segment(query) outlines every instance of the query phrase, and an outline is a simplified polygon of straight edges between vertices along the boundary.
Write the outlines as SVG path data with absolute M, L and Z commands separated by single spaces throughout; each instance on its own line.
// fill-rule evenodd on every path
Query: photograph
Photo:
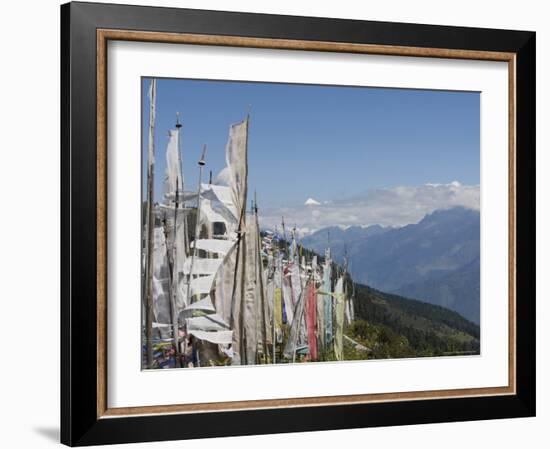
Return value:
M 425 447 L 437 447 L 453 425 L 474 427 L 454 442 L 466 447 L 498 434 L 499 446 L 516 447 L 538 410 L 537 367 L 537 220 L 536 202 L 537 45 L 541 19 L 509 7 L 507 12 L 479 11 L 474 22 L 466 11 L 433 14 L 432 8 L 385 7 L 385 13 L 362 9 L 260 8 L 255 3 L 236 8 L 181 5 L 70 2 L 62 5 L 57 20 L 42 21 L 33 44 L 43 45 L 45 22 L 56 27 L 59 89 L 40 88 L 40 93 L 60 94 L 60 126 L 26 118 L 17 137 L 28 134 L 29 123 L 55 133 L 60 142 L 60 159 L 38 147 L 42 163 L 29 165 L 27 148 L 8 146 L 24 160 L 5 173 L 21 178 L 21 166 L 58 183 L 61 207 L 54 220 L 42 220 L 45 229 L 20 235 L 52 236 L 60 219 L 60 249 L 42 252 L 48 259 L 58 253 L 60 275 L 39 269 L 36 274 L 59 283 L 60 308 L 47 305 L 40 290 L 35 296 L 41 309 L 24 314 L 40 319 L 33 329 L 60 322 L 58 367 L 44 372 L 60 379 L 54 391 L 59 414 L 44 408 L 44 416 L 58 426 L 59 440 L 68 446 L 193 441 L 202 446 L 218 439 L 280 442 L 284 433 L 307 443 L 322 433 L 321 447 L 369 433 L 368 441 L 411 445 L 415 431 Z M 34 81 L 6 91 L 25 109 L 20 96 L 37 85 Z M 42 191 L 36 207 L 55 212 L 51 194 Z M 16 370 L 32 387 L 33 370 Z M 27 58 L 28 72 L 36 79 L 36 60 Z M 7 239 L 24 259 L 20 239 Z M 437 432 L 431 444 L 425 437 L 431 427 Z M 55 86 L 51 76 L 37 86 Z M 13 198 L 29 209 L 19 191 Z M 37 265 L 54 269 L 52 260 Z M 16 228 L 35 222 L 18 220 Z M 44 310 L 59 312 L 57 319 Z
M 220 80 L 141 77 L 141 319 L 141 368 L 146 369 L 195 368 L 436 357 L 472 357 L 480 354 L 480 92 Z

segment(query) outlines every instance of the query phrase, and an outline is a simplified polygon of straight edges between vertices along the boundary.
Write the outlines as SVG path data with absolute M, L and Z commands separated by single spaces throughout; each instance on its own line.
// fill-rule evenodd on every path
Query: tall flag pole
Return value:
M 231 295 L 231 303 L 230 326 L 234 333 L 234 350 L 238 355 L 239 364 L 247 364 L 247 358 L 243 326 L 243 293 L 245 285 L 245 246 L 246 210 L 248 167 L 248 130 L 249 116 L 242 122 L 231 126 L 226 155 L 228 165 L 233 172 L 232 179 L 233 193 L 236 203 L 238 214 L 237 237 L 235 253 L 235 267 L 233 277 L 233 285 Z
M 170 301 L 170 319 L 172 323 L 173 340 L 174 350 L 174 366 L 179 368 L 179 363 L 180 357 L 178 349 L 178 335 L 177 312 L 175 305 L 175 299 L 174 290 L 177 280 L 177 271 L 175 268 L 177 262 L 176 253 L 174 246 L 170 247 L 168 243 L 170 239 L 169 234 L 168 212 L 164 212 L 162 219 L 162 223 L 164 230 L 166 253 L 166 257 L 168 265 L 169 303 Z M 175 241 L 173 238 L 173 245 L 176 245 Z
M 241 364 L 249 364 L 246 338 L 247 340 L 246 330 L 244 324 L 244 295 L 246 276 L 246 242 L 243 238 L 242 243 L 244 245 L 243 252 L 243 261 L 240 292 L 241 292 L 241 304 L 239 308 L 239 314 L 240 344 L 240 351 Z M 239 225 L 239 230 L 246 229 L 246 200 L 248 176 L 248 133 L 250 116 L 248 114 L 245 121 L 246 132 L 245 139 L 245 156 L 246 174 L 244 190 L 245 190 L 245 195 L 242 202 L 242 206 L 241 217 Z M 240 234 L 241 240 L 244 234 Z M 232 294 L 235 295 L 235 289 Z
M 261 252 L 261 238 L 258 217 L 258 206 L 256 192 L 254 190 L 254 203 L 253 212 L 255 216 L 256 226 L 257 240 L 256 244 L 257 248 L 256 252 L 257 256 L 256 267 L 258 274 L 262 315 L 261 317 L 262 321 L 262 331 L 261 335 L 262 339 L 262 345 L 264 360 L 267 360 L 267 353 L 268 349 L 267 342 L 267 331 L 268 329 L 266 315 L 268 312 L 265 295 L 263 272 L 263 266 Z
M 155 151 L 154 139 L 155 133 L 156 95 L 156 79 L 152 79 L 150 84 L 149 93 L 150 106 L 149 117 L 148 152 L 148 175 L 147 179 L 148 183 L 147 190 L 147 218 L 146 222 L 147 232 L 147 239 L 146 258 L 147 262 L 146 281 L 146 297 L 147 299 L 146 316 L 147 364 L 149 368 L 153 368 L 153 343 L 152 339 L 153 321 L 153 297 L 152 288 L 153 268 L 154 234 L 155 218 L 153 201 L 154 185 L 154 173 Z
M 180 113 L 176 111 L 176 123 L 175 127 L 177 131 L 178 135 L 177 149 L 178 153 L 178 160 L 182 179 L 181 186 L 181 196 L 180 201 L 181 209 L 185 211 L 185 180 L 183 168 L 183 160 L 181 148 L 181 131 L 182 125 L 180 121 Z M 188 230 L 187 221 L 187 216 L 184 212 L 183 218 L 184 222 L 184 242 L 185 254 L 187 255 L 189 250 L 189 246 L 187 228 Z
M 172 297 L 172 320 L 173 334 L 175 349 L 175 366 L 180 368 L 181 356 L 179 344 L 179 316 L 177 308 L 177 295 L 179 279 L 177 252 L 177 241 L 178 219 L 177 215 L 179 206 L 179 187 L 177 184 L 176 189 L 174 215 L 173 244 L 172 248 L 173 256 L 173 265 L 172 286 L 171 299 Z
M 200 236 L 200 217 L 201 195 L 201 188 L 203 169 L 206 163 L 205 160 L 207 146 L 205 143 L 203 147 L 200 160 L 198 162 L 199 169 L 199 173 L 197 195 L 197 201 L 196 220 L 195 224 L 194 245 L 192 254 L 191 259 L 189 275 L 188 281 L 187 298 L 187 304 L 191 304 L 191 284 L 193 275 L 194 261 L 197 255 L 197 248 L 198 240 Z
M 180 149 L 180 137 L 181 125 L 179 119 L 179 113 L 176 113 L 176 132 L 178 156 L 178 165 L 180 172 L 176 178 L 176 186 L 174 208 L 174 225 L 173 232 L 172 253 L 173 265 L 171 281 L 172 283 L 171 288 L 172 327 L 175 350 L 174 356 L 176 367 L 181 367 L 181 361 L 182 361 L 179 342 L 179 316 L 177 308 L 177 297 L 179 278 L 177 252 L 178 217 L 179 201 L 180 189 L 179 191 L 180 177 L 180 173 L 182 177 L 181 183 L 183 190 L 183 184 L 182 167 Z M 186 228 L 184 226 L 184 234 Z

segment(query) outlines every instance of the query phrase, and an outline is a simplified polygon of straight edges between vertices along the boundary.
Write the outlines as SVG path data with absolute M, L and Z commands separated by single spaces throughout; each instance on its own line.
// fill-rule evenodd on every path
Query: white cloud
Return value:
M 305 202 L 304 205 L 307 206 L 318 206 L 322 204 L 316 200 L 312 198 L 308 198 Z
M 281 217 L 285 216 L 285 221 L 290 226 L 296 226 L 302 235 L 310 233 L 328 226 L 365 226 L 373 224 L 379 224 L 385 226 L 402 226 L 420 221 L 425 215 L 439 209 L 446 209 L 458 206 L 479 210 L 480 198 L 480 192 L 479 185 L 464 185 L 456 181 L 445 184 L 428 183 L 420 186 L 400 186 L 388 189 L 373 190 L 361 195 L 336 200 L 319 202 L 310 198 L 303 206 L 260 210 L 260 223 L 263 228 L 272 229 L 280 225 Z M 311 200 L 315 201 L 314 208 L 312 203 L 307 204 Z

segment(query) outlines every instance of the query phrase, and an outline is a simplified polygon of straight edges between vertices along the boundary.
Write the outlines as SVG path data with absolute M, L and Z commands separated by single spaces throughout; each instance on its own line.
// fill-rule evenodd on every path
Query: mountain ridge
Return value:
M 334 260 L 342 264 L 346 252 L 349 260 L 349 269 L 355 281 L 387 293 L 395 293 L 408 298 L 416 299 L 438 305 L 447 306 L 472 321 L 479 322 L 479 289 L 480 219 L 479 211 L 462 207 L 455 207 L 448 209 L 441 209 L 428 214 L 419 222 L 398 228 L 385 228 L 375 225 L 367 228 L 353 227 L 345 230 L 333 227 L 321 230 L 300 240 L 302 245 L 322 254 L 329 243 L 328 235 L 330 231 L 330 246 Z

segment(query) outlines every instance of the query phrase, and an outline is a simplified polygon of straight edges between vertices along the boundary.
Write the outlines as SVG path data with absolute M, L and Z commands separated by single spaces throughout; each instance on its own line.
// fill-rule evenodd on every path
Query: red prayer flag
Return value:
M 307 287 L 306 306 L 306 324 L 308 337 L 308 341 L 310 357 L 311 361 L 317 361 L 317 334 L 316 330 L 317 322 L 316 310 L 317 306 L 316 301 L 316 292 L 314 282 L 310 282 Z

